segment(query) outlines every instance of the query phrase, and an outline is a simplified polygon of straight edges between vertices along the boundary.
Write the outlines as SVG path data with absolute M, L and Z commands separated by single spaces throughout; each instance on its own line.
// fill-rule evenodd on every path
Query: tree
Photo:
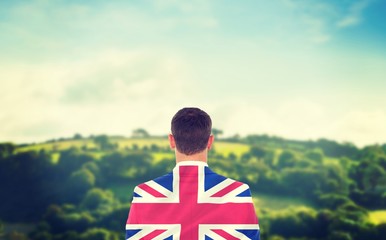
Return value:
M 56 166 L 57 171 L 61 174 L 60 178 L 61 177 L 65 178 L 69 176 L 75 171 L 79 170 L 83 165 L 89 162 L 93 162 L 95 160 L 94 159 L 91 155 L 83 153 L 76 149 L 68 149 L 70 150 L 61 151 L 60 153 L 60 157 L 57 165 Z
M 117 180 L 119 179 L 140 177 L 144 175 L 151 169 L 150 167 L 152 159 L 151 155 L 147 153 L 131 153 L 127 154 L 117 153 L 113 153 L 108 155 L 107 155 L 102 159 L 101 164 L 101 170 L 107 178 L 112 178 Z
M 212 134 L 213 134 L 215 139 L 219 138 L 219 136 L 223 134 L 223 131 L 219 129 L 213 128 L 212 129 Z
M 10 143 L 1 143 L 0 146 L 0 159 L 5 158 L 13 154 L 15 149 L 16 149 L 16 146 L 14 144 Z
M 384 169 L 380 166 L 377 164 L 371 164 L 366 170 L 365 168 L 364 174 L 363 183 L 365 190 L 375 191 L 377 186 L 381 185 L 385 186 L 386 184 L 386 173 Z
M 32 234 L 30 234 L 33 240 L 52 240 L 53 238 L 52 234 L 46 231 L 38 231 L 40 232 L 35 232 Z
M 343 204 L 353 203 L 351 199 L 350 200 L 347 196 L 336 194 L 322 194 L 324 195 L 320 195 L 318 201 L 321 206 L 326 208 L 335 210 L 336 209 L 340 206 L 345 205 Z
M 146 130 L 142 128 L 138 128 L 138 129 L 133 130 L 132 135 L 133 138 L 146 138 L 150 137 L 150 135 Z
M 99 145 L 100 149 L 103 150 L 110 150 L 114 148 L 115 146 L 112 144 L 111 144 L 107 135 L 101 135 L 94 137 L 93 141 L 94 139 L 95 144 Z
M 10 156 L 5 159 L 1 159 L 0 164 L 0 187 L 2 196 L 7 196 L 1 198 L 0 211 L 0 215 L 4 221 L 16 221 L 20 219 L 27 221 L 37 220 L 48 205 L 50 200 L 46 197 L 49 195 L 54 195 L 52 187 L 50 184 L 55 177 L 52 173 L 54 167 L 50 156 L 44 152 L 29 151 L 27 152 L 21 152 Z
M 292 151 L 284 150 L 280 155 L 278 159 L 278 164 L 277 162 L 278 168 L 285 168 L 294 167 L 297 160 L 295 155 Z
M 75 133 L 73 137 L 73 139 L 77 140 L 82 139 L 83 139 L 83 136 L 79 133 Z
M 348 193 L 350 181 L 347 175 L 346 169 L 340 164 L 336 162 L 330 162 L 323 164 L 323 169 L 326 174 L 325 179 L 325 185 L 323 189 L 325 193 L 329 192 L 333 193 L 332 192 L 345 195 Z
M 74 172 L 69 179 L 67 186 L 66 185 L 67 189 L 66 191 L 67 193 L 66 197 L 68 197 L 70 202 L 77 202 L 81 199 L 85 192 L 86 192 L 94 186 L 96 180 L 94 174 L 89 170 L 84 168 Z
M 325 180 L 323 174 L 314 169 L 308 168 L 287 168 L 283 170 L 282 183 L 286 190 L 296 195 L 302 195 L 306 197 L 311 197 L 312 199 L 319 190 L 320 192 L 320 187 L 324 180 Z
M 318 164 L 321 164 L 323 161 L 324 155 L 322 150 L 320 149 L 315 149 L 313 150 L 312 150 L 306 153 L 305 156 L 309 159 Z
M 259 159 L 263 158 L 266 154 L 266 150 L 264 148 L 256 146 L 252 146 L 250 149 L 250 154 L 258 159 Z
M 12 231 L 12 232 L 5 235 L 6 238 L 4 239 L 13 240 L 29 240 L 29 238 L 23 233 L 15 232 L 17 231 Z
M 296 210 L 290 208 L 286 210 L 272 216 L 270 223 L 270 234 L 277 234 L 287 238 L 296 237 L 305 237 L 303 236 L 312 237 L 317 237 L 318 231 L 317 231 L 319 227 L 317 223 L 318 223 L 316 216 L 316 212 L 311 209 L 306 209 Z
M 91 188 L 87 193 L 82 201 L 81 206 L 86 209 L 90 210 L 94 210 L 98 208 L 103 205 L 109 206 L 113 205 L 114 199 L 113 193 L 111 191 L 98 188 Z
M 328 240 L 351 240 L 353 239 L 350 234 L 350 233 L 338 231 L 335 231 L 333 232 L 329 235 Z
M 83 240 L 118 240 L 119 238 L 117 235 L 103 228 L 93 228 L 89 229 L 85 232 L 81 234 L 80 239 Z
M 3 233 L 4 227 L 2 222 L 0 218 L 0 239 L 3 235 Z

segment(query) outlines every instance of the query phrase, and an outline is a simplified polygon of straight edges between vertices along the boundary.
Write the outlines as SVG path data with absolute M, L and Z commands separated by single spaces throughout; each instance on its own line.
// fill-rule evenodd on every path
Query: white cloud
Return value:
M 267 106 L 243 101 L 232 100 L 230 99 L 222 104 L 214 104 L 210 107 L 208 112 L 211 113 L 214 121 L 214 127 L 224 130 L 225 136 L 231 136 L 235 134 L 240 134 L 244 136 L 251 134 L 267 134 L 291 139 L 306 140 L 316 140 L 322 138 L 326 138 L 341 142 L 351 142 L 360 147 L 371 144 L 379 143 L 381 144 L 386 143 L 386 111 L 381 109 L 375 110 L 353 111 L 345 112 L 334 115 L 329 111 L 327 107 L 306 98 L 299 98 L 282 102 L 275 108 L 267 108 Z
M 376 109 L 372 110 L 351 111 L 345 114 L 340 118 L 333 122 L 329 133 L 329 136 L 341 141 L 346 141 L 353 142 L 361 146 L 372 144 L 382 144 L 386 143 L 386 111 L 381 109 Z
M 208 112 L 212 117 L 213 123 L 213 127 L 220 129 L 224 131 L 224 135 L 229 136 L 236 134 L 246 135 L 251 134 L 256 134 L 265 133 L 274 134 L 277 128 L 278 124 L 277 120 L 267 111 L 263 107 L 250 103 L 240 100 L 223 99 L 221 104 L 217 103 L 212 104 L 211 106 L 206 108 Z
M 341 20 L 337 23 L 337 26 L 342 28 L 356 25 L 360 22 L 360 18 L 358 16 L 354 16 L 350 15 L 352 16 L 347 16 Z
M 168 105 L 176 102 L 182 95 L 190 93 L 189 84 L 186 78 L 187 69 L 183 62 L 177 56 L 160 54 L 160 51 L 136 51 L 132 52 L 114 51 L 108 51 L 96 54 L 94 59 L 84 59 L 72 62 L 52 63 L 38 63 L 27 65 L 16 65 L 4 66 L 4 70 L 0 72 L 1 85 L 0 92 L 0 106 L 2 113 L 0 120 L 1 128 L 0 133 L 2 140 L 19 141 L 45 140 L 52 137 L 68 136 L 76 132 L 91 134 L 106 132 L 118 134 L 120 132 L 127 135 L 133 128 L 145 127 L 152 131 L 160 132 L 160 126 L 155 120 L 163 124 L 162 120 L 171 117 L 162 115 L 162 111 L 168 109 Z
M 338 20 L 337 25 L 340 28 L 344 28 L 354 26 L 359 24 L 362 20 L 362 13 L 368 6 L 371 2 L 370 0 L 360 0 L 362 1 L 357 1 L 352 4 L 349 8 L 347 14 L 342 18 Z
M 334 39 L 334 35 L 339 29 L 359 25 L 363 20 L 363 13 L 366 9 L 374 0 L 344 1 L 307 1 L 281 0 L 283 6 L 287 7 L 288 11 L 292 13 L 286 17 L 288 22 L 294 23 L 297 28 L 291 29 L 291 32 L 302 35 L 307 41 L 318 44 L 327 42 Z M 296 38 L 297 42 L 302 39 Z

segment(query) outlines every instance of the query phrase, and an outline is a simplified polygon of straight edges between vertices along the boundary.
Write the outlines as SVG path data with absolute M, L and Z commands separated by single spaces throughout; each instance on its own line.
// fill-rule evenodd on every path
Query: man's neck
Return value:
M 205 149 L 204 151 L 192 155 L 188 155 L 181 153 L 177 151 L 175 152 L 176 158 L 176 163 L 182 162 L 185 161 L 196 161 L 207 162 L 207 152 Z

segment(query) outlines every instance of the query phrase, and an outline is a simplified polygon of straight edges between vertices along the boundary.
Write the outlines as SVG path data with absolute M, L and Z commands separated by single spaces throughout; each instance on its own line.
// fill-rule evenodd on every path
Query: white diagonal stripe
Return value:
M 223 240 L 224 238 L 213 232 L 212 229 L 220 229 L 225 231 L 231 235 L 242 240 L 251 240 L 243 234 L 237 231 L 236 229 L 251 230 L 259 230 L 259 224 L 200 224 L 199 227 L 199 239 L 205 239 L 205 235 L 217 240 L 219 239 Z
M 249 188 L 248 185 L 244 184 L 231 191 L 223 196 L 225 198 L 227 198 L 229 196 L 236 196 L 241 193 L 248 189 Z
M 143 197 L 144 198 L 154 198 L 154 196 L 144 190 L 137 186 L 136 188 L 135 186 L 134 192 Z M 134 200 L 136 199 L 135 197 Z
M 154 231 L 155 230 L 167 230 L 156 237 L 152 239 L 156 240 L 162 240 L 171 235 L 173 235 L 173 240 L 175 240 L 179 239 L 179 237 L 181 230 L 181 225 L 179 224 L 126 224 L 126 230 L 131 230 L 142 229 L 141 231 L 126 240 L 138 240 Z
M 172 194 L 173 193 L 161 185 L 156 182 L 152 180 L 145 183 L 150 187 L 151 187 L 165 196 L 168 196 Z
M 226 179 L 218 184 L 214 186 L 205 192 L 205 195 L 209 197 L 223 189 L 228 186 L 235 182 L 235 181 L 228 178 L 229 179 Z

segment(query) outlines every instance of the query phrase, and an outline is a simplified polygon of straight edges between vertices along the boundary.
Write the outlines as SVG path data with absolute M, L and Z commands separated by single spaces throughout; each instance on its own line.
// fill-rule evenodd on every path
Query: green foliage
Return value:
M 119 236 L 105 229 L 101 228 L 90 228 L 92 229 L 88 229 L 88 230 L 81 234 L 79 240 L 118 240 L 119 238 Z
M 321 194 L 323 195 L 319 195 L 319 199 L 318 200 L 321 207 L 330 209 L 334 210 L 343 205 L 348 204 L 353 204 L 353 201 L 348 197 L 344 195 L 332 194 Z
M 104 173 L 106 178 L 114 179 L 121 178 L 127 178 L 132 179 L 140 177 L 140 178 L 144 176 L 151 168 L 151 162 L 152 158 L 150 154 L 144 153 L 139 153 L 135 152 L 133 153 L 113 153 L 105 156 L 102 160 L 101 164 L 101 168 Z
M 282 169 L 283 168 L 290 168 L 295 166 L 298 159 L 297 160 L 296 155 L 293 151 L 285 150 L 280 155 L 278 159 L 278 163 L 277 164 L 278 168 Z
M 32 234 L 31 233 L 32 239 L 37 240 L 52 240 L 54 239 L 53 235 L 49 232 L 45 231 L 39 231 L 41 232 L 37 232 Z
M 375 191 L 377 186 L 381 185 L 386 186 L 386 171 L 380 165 L 376 164 L 372 164 L 369 166 L 364 170 L 363 183 L 364 190 L 371 191 Z
M 70 149 L 66 150 L 60 152 L 60 155 L 57 168 L 62 177 L 66 177 L 70 176 L 73 172 L 77 170 L 83 165 L 86 163 L 94 161 L 94 157 L 90 155 L 73 148 Z
M 108 208 L 114 205 L 115 200 L 112 192 L 108 190 L 104 190 L 99 188 L 94 188 L 89 190 L 85 196 L 80 204 L 80 207 L 85 209 L 91 211 L 99 209 Z
M 350 234 L 350 233 L 347 232 L 335 231 L 333 232 L 329 235 L 328 240 L 351 240 L 353 239 Z
M 312 160 L 312 161 L 317 163 L 320 164 L 323 162 L 324 154 L 322 150 L 320 149 L 313 149 L 313 150 L 306 152 L 305 155 L 308 159 Z
M 218 139 L 220 135 L 224 134 L 223 133 L 223 131 L 219 129 L 213 128 L 212 129 L 212 134 L 213 134 L 215 139 Z
M 133 130 L 132 135 L 133 138 L 146 138 L 150 137 L 150 135 L 146 130 L 142 128 L 138 128 L 138 129 Z
M 266 154 L 266 150 L 264 148 L 256 146 L 252 146 L 254 147 L 251 147 L 250 151 L 250 155 L 259 159 L 264 157 Z
M 4 232 L 3 233 L 4 230 L 4 226 L 2 221 L 1 220 L 0 218 L 0 238 L 2 236 Z
M 20 219 L 25 219 L 25 221 L 32 221 L 40 218 L 41 214 L 48 205 L 50 201 L 48 197 L 48 193 L 43 190 L 51 188 L 50 181 L 55 177 L 51 173 L 53 166 L 50 156 L 43 151 L 38 152 L 23 152 L 8 156 L 7 158 L 0 160 L 0 187 L 2 196 L 0 206 L 0 217 L 6 221 L 16 221 Z M 30 196 L 34 196 L 34 198 L 28 197 Z M 38 195 L 35 193 L 42 193 Z
M 323 173 L 317 170 L 312 168 L 287 168 L 282 171 L 282 184 L 283 188 L 290 192 L 292 194 L 296 195 L 300 195 L 306 197 L 314 198 L 317 193 L 321 190 L 321 186 L 326 179 L 324 178 Z
M 342 157 L 344 156 L 356 159 L 359 151 L 358 150 L 354 145 L 349 143 L 341 144 L 337 143 L 337 142 L 325 139 L 321 139 L 314 143 L 310 145 L 312 145 L 319 148 L 323 150 L 324 154 L 331 157 Z
M 94 137 L 93 141 L 94 139 L 95 144 L 99 146 L 101 150 L 114 150 L 117 146 L 115 144 L 111 143 L 107 135 L 97 135 L 99 136 Z
M 216 143 L 216 151 L 210 151 L 209 165 L 216 172 L 247 183 L 254 193 L 264 239 L 320 240 L 329 239 L 381 239 L 386 233 L 386 225 L 380 221 L 375 224 L 369 223 L 368 209 L 386 209 L 386 184 L 385 180 L 386 156 L 386 144 L 382 146 L 371 146 L 360 149 L 348 143 L 340 144 L 333 141 L 323 139 L 316 141 L 296 141 L 262 135 L 253 136 L 232 138 L 232 142 L 223 140 Z M 0 144 L 0 187 L 2 196 L 8 196 L 0 199 L 0 218 L 7 222 L 28 222 L 36 225 L 35 230 L 28 235 L 24 232 L 4 233 L 4 237 L 18 239 L 47 239 L 57 240 L 76 239 L 122 239 L 133 187 L 139 183 L 170 172 L 174 166 L 174 156 L 167 146 L 167 140 L 144 137 L 134 139 L 112 138 L 105 135 L 101 135 L 88 139 L 76 134 L 76 140 L 59 140 L 44 144 L 19 147 L 8 143 Z
M 29 240 L 28 236 L 26 234 L 14 231 L 12 232 L 11 232 L 5 235 L 5 239 L 10 240 Z
M 94 186 L 95 184 L 95 177 L 91 171 L 85 168 L 76 171 L 70 176 L 68 186 L 70 187 L 70 191 L 73 192 L 74 195 L 81 196 L 88 190 Z
M 64 232 L 69 229 L 77 231 L 83 231 L 88 228 L 92 226 L 97 221 L 89 212 L 83 211 L 84 212 L 78 211 L 67 211 L 63 209 L 63 207 L 55 205 L 51 205 L 47 210 L 45 215 L 44 220 L 50 224 L 51 231 L 55 234 Z
M 10 143 L 0 143 L 0 160 L 6 158 L 14 153 L 14 152 L 16 148 L 16 146 L 14 144 Z
M 309 209 L 305 209 L 295 210 L 290 208 L 290 209 L 275 214 L 271 216 L 270 221 L 270 233 L 278 235 L 285 237 L 300 237 L 305 236 L 314 237 L 318 236 L 320 227 L 316 217 L 316 212 Z

